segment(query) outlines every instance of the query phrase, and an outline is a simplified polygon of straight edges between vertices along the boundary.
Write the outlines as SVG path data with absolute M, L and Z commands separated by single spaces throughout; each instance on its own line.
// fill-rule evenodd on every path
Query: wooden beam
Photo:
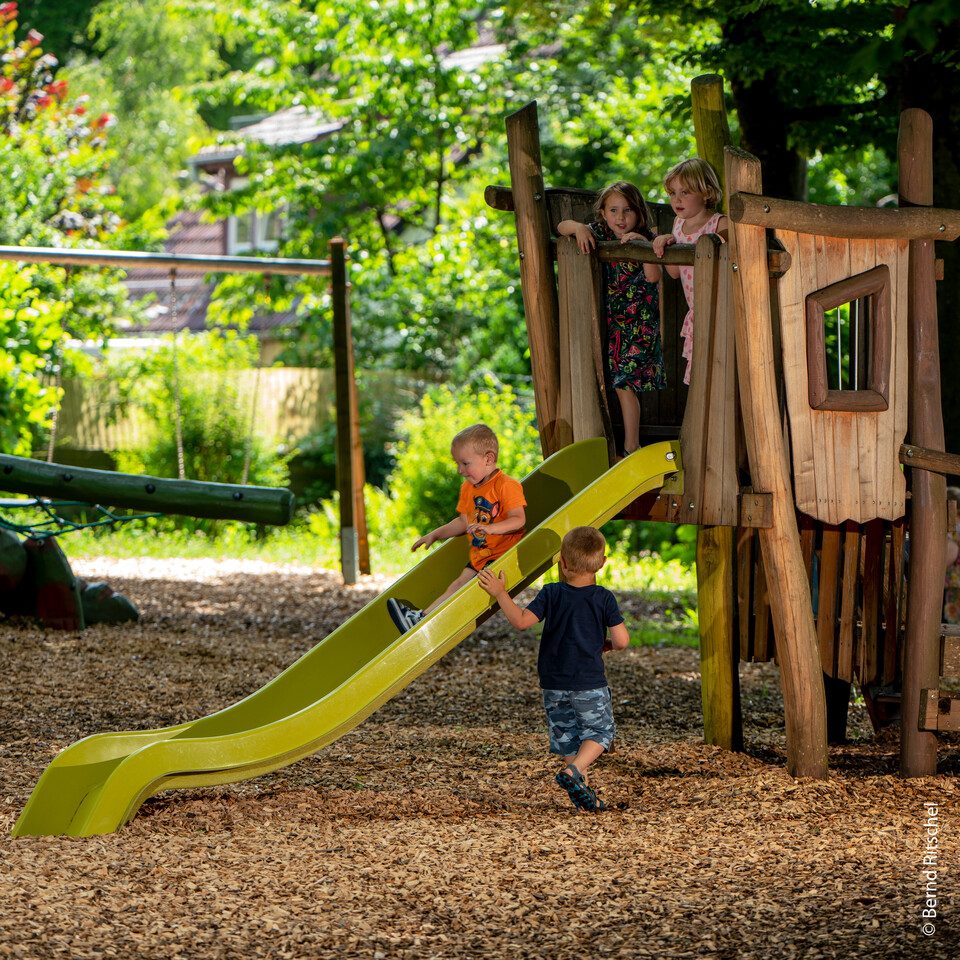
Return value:
M 960 456 L 922 447 L 914 443 L 901 445 L 899 453 L 899 460 L 901 464 L 923 470 L 930 471 L 949 476 L 960 476 Z
M 695 265 L 696 244 L 673 244 L 667 247 L 662 258 L 658 258 L 654 252 L 652 244 L 645 241 L 632 241 L 625 243 L 618 241 L 598 241 L 596 245 L 598 259 L 603 262 L 628 261 L 632 262 L 691 266 Z
M 706 420 L 701 416 L 695 429 L 700 435 L 700 520 L 709 519 L 716 525 L 701 525 L 697 537 L 697 569 L 703 717 L 706 742 L 734 750 L 743 750 L 742 717 L 739 678 L 739 645 L 735 630 L 734 590 L 736 555 L 735 531 L 723 512 L 737 490 L 735 431 L 732 427 L 736 417 L 735 348 L 727 250 L 720 256 L 717 237 L 703 236 L 696 243 L 695 298 L 698 317 L 707 317 L 708 326 L 694 341 L 694 369 L 700 370 L 690 387 L 681 435 L 682 444 L 691 438 L 688 434 L 696 415 L 690 407 L 698 401 L 713 408 Z M 723 150 L 731 141 L 724 102 L 722 78 L 706 74 L 691 81 L 691 98 L 698 154 L 712 164 L 723 184 Z
M 729 217 L 734 222 L 821 236 L 848 239 L 954 240 L 960 235 L 960 211 L 956 210 L 902 205 L 898 208 L 883 208 L 827 205 L 807 203 L 738 192 L 729 200 Z
M 782 680 L 787 740 L 787 769 L 791 775 L 824 778 L 828 775 L 828 753 L 826 707 L 819 651 L 790 481 L 789 463 L 780 419 L 775 367 L 765 229 L 733 222 L 730 238 L 736 324 L 737 368 L 750 471 L 754 483 L 773 498 L 773 525 L 758 531 L 762 551 L 776 635 L 777 656 Z M 730 147 L 726 148 L 726 182 L 729 190 L 761 193 L 760 163 L 756 158 Z
M 501 185 L 488 185 L 484 192 L 484 199 L 488 206 L 502 212 L 515 212 L 513 192 L 512 187 Z M 597 195 L 597 191 L 571 188 L 546 188 L 544 194 L 549 206 L 560 199 L 572 196 L 581 198 L 585 203 L 592 203 Z
M 960 677 L 960 625 L 943 625 L 940 641 L 939 676 L 943 678 L 951 678 Z M 947 633 L 951 626 L 958 633 Z
M 241 272 L 293 275 L 331 275 L 330 261 L 280 258 L 221 256 L 107 250 L 69 249 L 49 247 L 0 246 L 0 260 L 36 263 L 54 263 L 62 265 L 112 267 L 125 269 L 142 268 L 212 273 Z
M 699 528 L 696 549 L 700 636 L 701 690 L 705 742 L 731 750 L 743 750 L 743 740 L 738 665 L 739 648 L 734 642 L 734 582 L 733 569 L 735 561 L 734 527 L 707 526 Z
M 944 695 L 937 689 L 925 689 L 920 690 L 919 720 L 918 724 L 919 730 L 931 736 L 933 732 L 956 731 L 960 730 L 960 698 Z
M 559 349 L 558 343 L 559 311 L 555 272 L 550 247 L 550 229 L 542 171 L 536 101 L 532 102 L 506 118 L 509 164 L 512 183 L 522 292 L 531 358 L 535 400 L 542 452 L 545 458 L 573 441 L 570 423 L 558 421 L 557 413 L 560 390 Z
M 946 485 L 942 475 L 924 470 L 911 472 L 910 555 L 907 591 L 907 618 L 904 643 L 902 716 L 909 718 L 920 715 L 922 692 L 938 685 L 938 660 L 944 574 L 944 549 L 946 525 Z M 944 431 L 940 398 L 940 367 L 938 341 L 934 245 L 932 240 L 911 240 L 909 252 L 908 295 L 909 357 L 909 437 L 912 442 L 935 450 L 944 448 Z M 933 203 L 932 117 L 920 109 L 909 109 L 901 115 L 898 149 L 901 206 Z M 905 777 L 933 776 L 936 772 L 937 751 L 936 736 L 909 723 L 902 725 L 900 749 L 900 772 Z

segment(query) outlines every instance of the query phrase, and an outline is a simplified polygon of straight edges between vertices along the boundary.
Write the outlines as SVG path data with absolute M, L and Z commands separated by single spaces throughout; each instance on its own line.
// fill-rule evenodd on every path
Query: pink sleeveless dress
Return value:
M 688 309 L 682 324 L 680 332 L 684 342 L 681 355 L 687 362 L 683 382 L 689 385 L 693 350 L 694 283 L 693 278 L 694 270 L 693 266 L 680 266 L 681 282 Z M 678 243 L 693 244 L 703 235 L 716 232 L 717 226 L 723 214 L 718 211 L 696 231 L 690 234 L 683 232 L 682 226 L 684 222 L 677 218 L 674 223 L 673 234 Z

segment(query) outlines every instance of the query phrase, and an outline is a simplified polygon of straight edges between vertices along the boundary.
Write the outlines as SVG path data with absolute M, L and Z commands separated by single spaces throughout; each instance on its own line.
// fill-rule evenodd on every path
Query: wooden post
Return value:
M 740 751 L 743 745 L 739 679 L 739 648 L 734 632 L 735 535 L 732 527 L 700 526 L 697 537 L 697 569 L 702 701 L 705 743 Z M 725 174 L 723 150 L 731 141 L 724 101 L 722 78 L 713 73 L 695 78 L 691 83 L 691 97 L 698 154 L 712 165 L 723 187 Z M 717 304 L 718 323 L 721 311 L 726 315 L 732 304 Z M 732 367 L 736 361 L 732 352 L 726 360 Z
M 938 688 L 938 644 L 942 607 L 946 514 L 945 480 L 940 474 L 915 469 L 911 473 L 910 545 L 901 714 L 900 773 L 906 777 L 930 776 L 936 774 L 936 733 L 919 729 L 922 690 Z M 944 433 L 940 394 L 940 370 L 938 341 L 934 243 L 929 240 L 911 240 L 909 250 L 908 295 L 909 350 L 909 434 L 911 443 L 943 451 Z M 913 108 L 902 113 L 898 144 L 900 206 L 929 205 L 933 203 L 932 120 L 926 112 Z
M 346 275 L 345 242 L 336 237 L 330 243 L 332 278 L 333 324 L 337 441 L 337 478 L 340 506 L 341 569 L 345 585 L 355 583 L 360 573 L 370 573 L 365 508 L 363 497 L 364 472 L 359 429 L 358 401 L 355 380 L 349 300 L 349 286 Z
M 605 436 L 613 455 L 612 429 L 605 395 L 603 343 L 605 322 L 600 264 L 595 254 L 582 255 L 574 237 L 561 237 L 557 244 L 558 279 L 560 308 L 559 341 L 561 379 L 558 409 L 563 421 L 569 422 L 574 441 Z
M 772 526 L 758 531 L 766 574 L 783 689 L 787 744 L 787 768 L 790 775 L 824 778 L 828 775 L 828 758 L 825 697 L 809 584 L 806 578 L 778 402 L 764 228 L 731 223 L 730 238 L 736 320 L 737 365 L 746 443 L 754 489 L 772 495 Z M 729 189 L 761 194 L 760 162 L 755 157 L 729 147 L 726 151 L 726 182 Z
M 691 101 L 698 155 L 711 164 L 718 176 L 722 189 L 725 181 L 723 149 L 732 143 L 724 100 L 723 79 L 717 74 L 705 74 L 691 80 Z
M 559 315 L 557 287 L 550 244 L 550 226 L 541 164 L 537 107 L 535 101 L 506 118 L 506 130 L 520 263 L 521 286 L 528 332 L 538 425 L 543 455 L 548 456 L 572 442 L 571 424 L 558 419 L 560 384 L 558 335 Z
M 734 528 L 725 526 L 705 526 L 698 531 L 696 550 L 701 671 L 701 687 L 705 742 L 731 750 L 743 750 L 742 723 L 738 668 L 739 648 L 733 643 L 734 603 Z

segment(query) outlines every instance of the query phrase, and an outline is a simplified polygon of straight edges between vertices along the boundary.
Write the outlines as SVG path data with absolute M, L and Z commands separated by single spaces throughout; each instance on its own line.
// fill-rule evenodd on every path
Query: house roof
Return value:
M 155 334 L 185 330 L 199 332 L 207 329 L 206 317 L 215 284 L 201 271 L 180 271 L 175 277 L 175 289 L 171 289 L 171 278 L 169 270 L 153 268 L 133 268 L 128 271 L 124 282 L 132 299 L 139 300 L 149 296 L 154 300 L 147 309 L 149 323 L 131 327 L 130 332 L 140 334 Z M 226 255 L 226 221 L 202 222 L 200 211 L 183 211 L 168 222 L 170 234 L 164 244 L 164 251 L 175 254 Z M 258 335 L 287 325 L 296 319 L 295 309 L 275 313 L 254 315 L 247 328 Z
M 342 121 L 332 121 L 326 118 L 321 110 L 297 105 L 257 119 L 239 128 L 235 135 L 241 139 L 203 146 L 188 162 L 195 166 L 206 166 L 231 162 L 245 151 L 245 141 L 254 141 L 272 146 L 303 144 L 314 142 L 340 130 L 344 125 Z
M 329 121 L 320 110 L 298 105 L 280 111 L 242 128 L 238 132 L 244 139 L 253 140 L 270 145 L 287 145 L 308 143 L 322 138 L 341 129 L 344 125 L 342 121 Z

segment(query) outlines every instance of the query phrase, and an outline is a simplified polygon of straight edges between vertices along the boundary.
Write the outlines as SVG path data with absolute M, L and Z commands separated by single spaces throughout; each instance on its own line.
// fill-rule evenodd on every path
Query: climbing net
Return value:
M 0 528 L 10 531 L 26 538 L 43 539 L 65 533 L 137 520 L 143 520 L 165 516 L 160 512 L 129 515 L 119 515 L 100 505 L 81 501 L 55 501 L 45 498 L 27 498 L 23 499 L 0 499 Z M 39 512 L 40 518 L 31 522 L 17 523 L 4 514 L 8 511 L 34 510 Z M 71 508 L 84 511 L 83 520 L 79 515 L 71 517 L 62 514 Z M 90 510 L 94 515 L 94 519 L 88 519 Z

